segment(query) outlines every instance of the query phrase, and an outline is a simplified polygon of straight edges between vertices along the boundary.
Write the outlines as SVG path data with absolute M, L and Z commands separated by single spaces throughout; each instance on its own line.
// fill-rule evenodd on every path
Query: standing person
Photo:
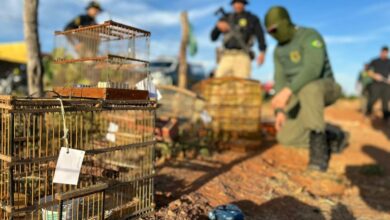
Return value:
M 103 11 L 103 10 L 99 3 L 95 1 L 92 1 L 87 5 L 86 10 L 86 14 L 80 15 L 73 19 L 66 25 L 64 29 L 67 30 L 75 29 L 80 27 L 81 26 L 86 26 L 95 25 L 97 24 L 96 19 L 97 15 Z
M 358 82 L 358 93 L 360 93 L 361 97 L 361 110 L 365 115 L 367 111 L 367 104 L 370 96 L 369 92 L 371 84 L 372 86 L 373 80 L 369 74 L 369 64 L 365 64 L 364 67 L 364 69 L 359 73 Z
M 276 94 L 272 101 L 272 105 L 275 111 L 276 120 L 275 125 L 278 133 L 277 138 L 279 143 L 290 146 L 296 146 L 309 147 L 309 151 L 310 159 L 308 167 L 310 170 L 327 171 L 331 151 L 328 138 L 332 136 L 327 134 L 324 113 L 325 106 L 333 104 L 339 97 L 341 93 L 341 88 L 335 81 L 323 38 L 317 31 L 311 28 L 298 27 L 293 23 L 287 10 L 282 7 L 273 7 L 266 13 L 265 23 L 268 32 L 278 43 L 274 52 L 275 72 L 275 86 Z
M 372 61 L 369 65 L 369 69 L 368 73 L 370 77 L 374 80 L 373 84 L 369 88 L 369 99 L 367 105 L 367 110 L 366 114 L 369 116 L 372 114 L 373 106 L 378 99 L 381 99 L 382 105 L 383 119 L 387 121 L 390 117 L 389 106 L 390 94 L 390 60 L 388 57 L 388 47 L 384 46 L 380 53 L 380 57 Z
M 219 20 L 211 34 L 212 41 L 216 41 L 222 33 L 224 36 L 224 40 L 223 45 L 224 47 L 218 67 L 215 74 L 215 77 L 233 76 L 241 78 L 249 78 L 251 73 L 251 61 L 254 55 L 251 50 L 252 42 L 252 38 L 256 36 L 259 46 L 260 53 L 257 58 L 257 62 L 259 65 L 263 64 L 265 59 L 266 45 L 263 30 L 259 18 L 251 13 L 245 10 L 245 6 L 248 4 L 247 0 L 232 0 L 231 4 L 233 7 L 234 12 L 226 14 Z
M 99 3 L 95 1 L 91 1 L 86 8 L 86 14 L 78 16 L 70 21 L 65 27 L 65 31 L 87 26 L 95 25 L 97 24 L 96 19 L 97 15 L 103 11 L 103 10 Z M 80 58 L 83 57 L 92 57 L 96 56 L 98 50 L 99 44 L 99 40 L 91 38 L 87 39 L 81 36 L 76 35 L 74 36 L 68 36 L 67 39 L 69 41 Z

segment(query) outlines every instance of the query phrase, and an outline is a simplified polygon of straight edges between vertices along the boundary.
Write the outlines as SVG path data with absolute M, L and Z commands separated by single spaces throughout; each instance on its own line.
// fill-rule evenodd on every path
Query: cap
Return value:
M 250 3 L 246 0 L 232 0 L 231 3 L 232 4 L 237 3 L 235 2 L 239 2 L 242 3 L 246 5 L 247 4 L 248 4 Z
M 383 46 L 382 49 L 382 51 L 389 51 L 389 48 L 387 46 Z
M 102 7 L 101 6 L 98 2 L 94 1 L 91 1 L 86 8 L 87 11 L 89 8 L 95 8 L 99 10 L 99 11 L 103 11 Z

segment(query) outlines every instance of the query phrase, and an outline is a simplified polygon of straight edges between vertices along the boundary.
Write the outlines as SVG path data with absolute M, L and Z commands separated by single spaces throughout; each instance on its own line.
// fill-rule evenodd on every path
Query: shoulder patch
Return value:
M 319 40 L 315 39 L 317 40 L 313 40 L 311 43 L 311 47 L 312 46 L 316 48 L 322 48 L 323 47 L 323 43 Z
M 74 24 L 77 26 L 80 26 L 81 22 L 81 20 L 80 16 L 78 17 L 74 20 Z

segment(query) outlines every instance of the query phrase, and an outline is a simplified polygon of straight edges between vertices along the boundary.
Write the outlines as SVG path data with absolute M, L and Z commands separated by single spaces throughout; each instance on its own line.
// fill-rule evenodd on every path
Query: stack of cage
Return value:
M 200 115 L 204 107 L 204 101 L 195 93 L 186 89 L 182 89 L 174 86 L 159 85 L 158 89 L 162 96 L 161 100 L 159 100 L 160 107 L 157 111 L 157 117 L 165 117 L 176 118 L 186 123 L 196 123 L 200 119 Z
M 147 215 L 154 210 L 153 178 L 154 174 L 154 150 L 155 140 L 154 135 L 156 102 L 150 99 L 148 90 L 137 90 L 135 83 L 142 79 L 146 89 L 148 82 L 148 57 L 138 58 L 135 53 L 119 54 L 122 49 L 127 51 L 150 50 L 147 42 L 142 48 L 135 42 L 139 40 L 149 42 L 150 32 L 144 31 L 110 21 L 103 24 L 62 32 L 55 32 L 59 39 L 56 50 L 63 51 L 62 56 L 56 58 L 56 62 L 63 64 L 77 66 L 78 70 L 87 70 L 101 76 L 114 76 L 107 81 L 98 77 L 98 83 L 82 84 L 75 80 L 73 86 L 55 87 L 53 98 L 20 98 L 9 96 L 0 96 L 1 131 L 0 174 L 0 194 L 1 200 L 0 219 L 129 219 Z M 65 146 L 65 133 L 63 125 L 64 120 L 69 131 L 67 138 L 70 148 L 86 151 L 77 186 L 52 183 L 60 148 Z M 70 48 L 76 48 L 77 53 L 72 54 Z M 118 44 L 127 49 L 114 46 Z M 62 109 L 65 113 L 63 121 Z
M 262 94 L 261 84 L 257 81 L 230 77 L 226 78 L 217 78 L 206 80 L 194 86 L 194 90 L 203 96 L 206 101 L 205 109 L 212 119 L 210 126 L 216 138 L 229 141 L 229 140 L 244 139 L 261 139 L 261 116 Z
M 195 93 L 186 89 L 168 85 L 159 85 L 157 87 L 162 97 L 159 101 L 159 107 L 157 111 L 157 136 L 158 140 L 162 140 L 164 142 L 171 142 L 180 140 L 180 142 L 192 142 L 196 141 L 199 142 L 201 138 L 198 133 L 202 130 L 201 115 L 202 111 L 204 108 L 204 101 Z

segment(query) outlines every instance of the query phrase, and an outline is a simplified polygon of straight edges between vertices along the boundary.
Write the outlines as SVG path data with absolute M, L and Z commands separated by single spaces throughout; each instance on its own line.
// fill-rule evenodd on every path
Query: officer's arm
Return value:
M 302 68 L 297 76 L 294 78 L 289 87 L 293 93 L 297 93 L 300 89 L 312 81 L 319 79 L 323 69 L 325 61 L 326 53 L 324 40 L 322 38 L 319 34 L 313 34 L 304 40 L 303 50 L 303 54 L 301 55 L 303 64 Z
M 220 35 L 221 33 L 221 31 L 215 26 L 211 33 L 211 39 L 212 41 L 216 41 Z
M 277 56 L 277 48 L 274 53 L 274 69 L 275 73 L 274 78 L 275 85 L 274 88 L 276 92 L 277 93 L 283 89 L 286 86 L 287 82 L 285 75 L 283 72 L 283 69 L 279 59 Z
M 375 74 L 376 76 L 377 74 L 375 71 L 375 60 L 372 60 L 369 65 L 368 67 L 368 71 L 367 72 L 368 76 L 372 77 L 370 78 L 375 78 Z
M 259 49 L 261 52 L 265 52 L 267 45 L 266 47 L 265 35 L 259 19 L 256 16 L 254 22 L 254 29 L 255 35 L 257 39 L 259 47 Z
M 215 25 L 215 26 L 211 33 L 211 39 L 212 41 L 216 41 L 218 39 L 222 32 L 218 29 L 217 25 Z M 218 21 L 218 22 L 223 21 L 227 22 L 225 21 L 227 21 L 227 17 L 226 16 L 221 18 Z
M 77 17 L 67 24 L 64 29 L 66 30 L 70 30 L 75 29 L 79 27 L 81 23 L 81 17 L 79 16 Z

